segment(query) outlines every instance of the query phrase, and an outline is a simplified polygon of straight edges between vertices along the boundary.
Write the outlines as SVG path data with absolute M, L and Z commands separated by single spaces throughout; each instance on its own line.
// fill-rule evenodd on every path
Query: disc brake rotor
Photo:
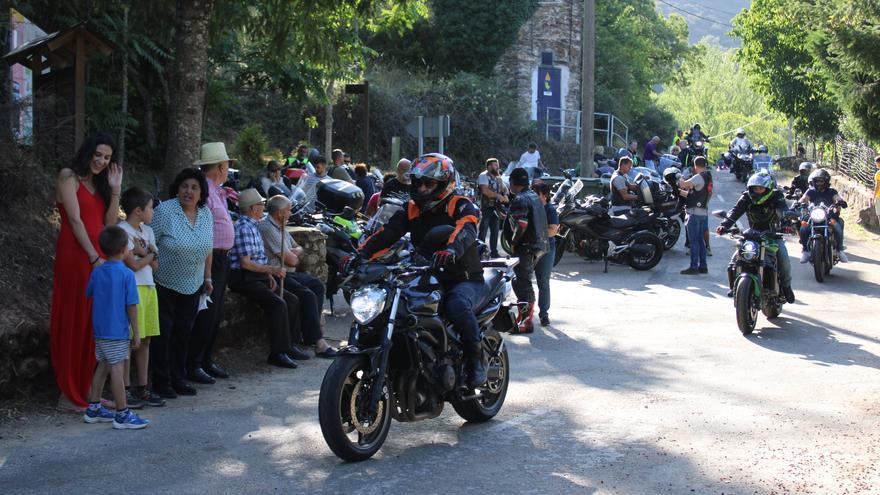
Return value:
M 506 379 L 505 374 L 506 373 L 501 356 L 490 357 L 488 365 L 490 372 L 490 379 L 486 381 L 486 386 L 489 391 L 494 394 L 500 393 L 505 379 Z
M 378 428 L 380 423 L 379 418 L 383 418 L 384 407 L 384 403 L 380 400 L 377 406 L 377 411 L 375 416 L 376 421 L 372 422 L 366 421 L 362 422 L 357 413 L 357 403 L 363 387 L 363 381 L 358 381 L 358 382 L 352 392 L 350 403 L 350 411 L 351 423 L 358 432 L 363 435 L 368 435 L 372 433 Z

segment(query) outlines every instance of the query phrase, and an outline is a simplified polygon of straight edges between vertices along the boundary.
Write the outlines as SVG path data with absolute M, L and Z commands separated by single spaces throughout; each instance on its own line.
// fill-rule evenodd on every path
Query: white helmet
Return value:
M 746 132 L 744 128 L 738 128 L 737 130 L 736 128 L 736 133 L 737 137 L 744 137 L 746 133 Z

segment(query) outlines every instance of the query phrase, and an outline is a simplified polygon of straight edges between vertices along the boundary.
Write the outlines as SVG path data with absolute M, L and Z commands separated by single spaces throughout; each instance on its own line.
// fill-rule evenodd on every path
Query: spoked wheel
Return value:
M 633 269 L 641 271 L 648 270 L 652 268 L 658 264 L 662 258 L 664 250 L 663 242 L 655 235 L 647 233 L 638 233 L 633 238 L 633 244 L 646 247 L 644 252 L 634 253 L 627 257 L 627 262 Z
M 468 400 L 453 402 L 453 407 L 458 414 L 467 421 L 477 423 L 487 421 L 497 415 L 504 402 L 510 379 L 509 362 L 507 350 L 499 333 L 494 330 L 488 330 L 483 341 L 483 355 L 488 358 L 488 378 L 486 384 L 477 390 L 478 397 Z
M 382 446 L 389 432 L 391 420 L 388 398 L 380 398 L 377 409 L 374 413 L 369 413 L 369 402 L 372 379 L 368 378 L 369 362 L 366 356 L 348 355 L 337 357 L 328 369 L 323 380 L 319 400 L 319 419 L 323 436 L 328 445 L 337 456 L 349 462 L 361 461 L 372 457 Z
M 826 260 L 824 239 L 818 238 L 812 242 L 811 254 L 814 271 L 814 275 L 817 282 L 822 283 L 825 281 L 826 269 Z
M 743 335 L 748 335 L 752 333 L 756 324 L 758 309 L 759 305 L 754 302 L 755 297 L 753 283 L 750 278 L 744 277 L 739 280 L 736 286 L 734 295 L 735 299 L 736 316 L 738 327 Z
M 677 242 L 681 234 L 681 225 L 677 220 L 673 219 L 669 219 L 669 225 L 666 238 L 663 240 L 664 244 L 664 249 L 667 250 L 671 249 Z

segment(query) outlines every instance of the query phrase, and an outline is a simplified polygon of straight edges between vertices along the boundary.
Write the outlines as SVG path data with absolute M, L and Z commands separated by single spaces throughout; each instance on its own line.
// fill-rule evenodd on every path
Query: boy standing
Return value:
M 142 429 L 150 422 L 141 418 L 127 408 L 123 376 L 126 361 L 130 353 L 129 326 L 133 332 L 133 346 L 136 350 L 141 344 L 137 314 L 138 296 L 134 273 L 121 262 L 128 252 L 128 235 L 121 227 L 113 225 L 105 227 L 99 236 L 98 243 L 108 260 L 92 271 L 85 293 L 93 302 L 92 320 L 95 339 L 95 351 L 98 364 L 95 371 L 89 397 L 89 405 L 84 415 L 84 421 L 88 423 L 113 422 L 113 429 Z M 111 388 L 116 407 L 115 415 L 101 405 L 100 398 L 108 373 L 111 378 Z
M 165 400 L 152 393 L 148 387 L 149 344 L 150 338 L 159 335 L 158 298 L 152 273 L 158 268 L 158 254 L 154 232 L 148 224 L 153 220 L 153 197 L 149 192 L 141 188 L 133 187 L 123 193 L 120 200 L 120 205 L 126 215 L 126 219 L 118 224 L 128 235 L 128 251 L 124 258 L 125 265 L 134 272 L 139 302 L 137 308 L 137 325 L 140 331 L 141 346 L 131 354 L 136 367 L 138 383 L 132 390 L 126 383 L 127 406 L 137 409 L 136 405 L 164 406 Z M 129 372 L 127 364 L 124 376 L 128 383 Z

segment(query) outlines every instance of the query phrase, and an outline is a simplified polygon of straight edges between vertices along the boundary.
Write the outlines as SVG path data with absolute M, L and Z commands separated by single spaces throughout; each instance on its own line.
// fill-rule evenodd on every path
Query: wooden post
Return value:
M 75 145 L 72 151 L 74 154 L 84 139 L 85 125 L 85 88 L 86 84 L 85 77 L 85 66 L 86 60 L 85 45 L 85 41 L 81 33 L 77 33 L 76 38 L 75 77 Z
M 595 170 L 593 158 L 594 136 L 594 102 L 595 40 L 595 0 L 584 0 L 584 8 L 582 24 L 581 104 L 582 115 L 581 120 L 581 151 L 580 155 L 581 167 L 581 176 L 592 177 Z
M 365 80 L 364 83 L 364 106 L 363 139 L 364 152 L 363 161 L 365 162 L 369 162 L 369 151 L 370 115 L 369 82 Z
M 400 137 L 396 136 L 393 136 L 391 146 L 392 150 L 391 159 L 391 171 L 396 171 L 396 166 L 400 158 Z

